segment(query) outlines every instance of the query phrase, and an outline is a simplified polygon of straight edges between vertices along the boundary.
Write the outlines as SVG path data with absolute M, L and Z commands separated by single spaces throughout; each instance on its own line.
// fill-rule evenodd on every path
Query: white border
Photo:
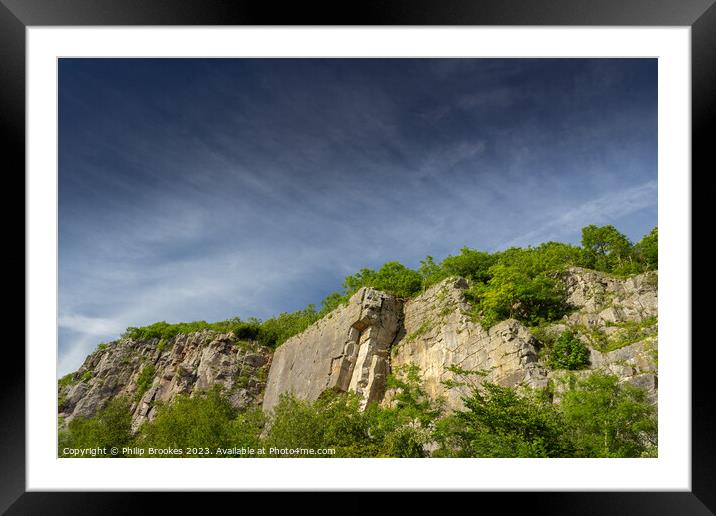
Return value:
M 27 281 L 27 490 L 177 490 L 338 489 L 585 490 L 690 490 L 690 404 L 690 27 L 655 28 L 465 28 L 256 28 L 214 27 L 192 28 L 32 28 L 27 32 L 27 229 L 28 272 Z M 56 316 L 57 182 L 56 65 L 58 56 L 187 56 L 440 57 L 568 57 L 605 57 L 659 57 L 659 132 L 660 334 L 660 457 L 656 459 L 249 459 L 157 459 L 56 459 Z

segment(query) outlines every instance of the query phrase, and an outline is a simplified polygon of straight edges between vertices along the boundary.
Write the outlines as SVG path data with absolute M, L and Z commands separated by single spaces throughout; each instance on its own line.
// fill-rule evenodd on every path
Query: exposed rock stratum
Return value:
M 283 393 L 292 393 L 302 399 L 315 400 L 327 389 L 357 392 L 365 405 L 370 402 L 390 403 L 393 394 L 386 387 L 387 374 L 404 366 L 416 365 L 426 394 L 434 399 L 442 398 L 449 409 L 462 408 L 459 390 L 447 388 L 443 382 L 454 378 L 450 367 L 484 371 L 488 380 L 507 386 L 543 387 L 566 373 L 547 369 L 542 356 L 542 340 L 570 329 L 590 348 L 590 369 L 605 370 L 646 389 L 655 403 L 657 387 L 657 272 L 651 272 L 621 280 L 590 270 L 571 268 L 562 274 L 568 301 L 575 309 L 561 321 L 533 331 L 517 320 L 506 320 L 486 329 L 473 320 L 464 294 L 469 285 L 463 278 L 449 278 L 435 285 L 413 299 L 403 300 L 371 288 L 362 288 L 346 303 L 272 351 L 255 343 L 239 341 L 231 334 L 217 334 L 209 331 L 180 335 L 166 341 L 121 339 L 91 354 L 73 377 L 73 381 L 59 388 L 59 413 L 68 421 L 77 416 L 91 416 L 114 396 L 125 395 L 132 399 L 133 424 L 135 429 L 155 415 L 157 403 L 170 401 L 179 394 L 193 394 L 220 383 L 236 408 L 262 404 L 264 410 L 271 411 Z

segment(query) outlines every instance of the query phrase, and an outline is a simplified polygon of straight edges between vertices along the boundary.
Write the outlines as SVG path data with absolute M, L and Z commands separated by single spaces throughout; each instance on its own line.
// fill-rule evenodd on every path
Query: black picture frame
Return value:
M 268 2 L 211 0 L 0 0 L 0 123 L 6 135 L 2 141 L 5 178 L 25 178 L 25 30 L 28 26 L 133 25 L 452 25 L 691 26 L 692 120 L 692 181 L 716 169 L 711 135 L 716 124 L 716 7 L 713 0 L 448 0 L 430 2 L 415 0 L 386 1 L 372 0 L 357 4 L 288 2 L 281 6 Z M 491 502 L 515 509 L 522 506 L 532 514 L 713 514 L 716 509 L 716 429 L 712 389 L 708 382 L 713 374 L 711 340 L 692 337 L 692 490 L 688 492 L 486 493 L 465 495 L 480 498 L 480 505 Z M 145 509 L 149 498 L 159 497 L 164 511 L 190 512 L 188 493 L 112 493 L 25 492 L 25 355 L 21 347 L 6 345 L 6 358 L 0 397 L 2 408 L 0 440 L 0 509 L 10 514 L 123 514 Z M 364 494 L 353 493 L 340 503 L 340 512 L 366 510 Z M 404 501 L 382 501 L 380 512 L 405 509 Z M 291 504 L 303 504 L 312 493 L 293 494 Z M 692 303 L 694 316 L 709 309 L 709 304 Z M 692 235 L 705 223 L 693 216 Z M 339 508 L 323 501 L 310 504 L 318 511 L 318 506 Z M 223 501 L 231 494 L 213 493 L 214 500 Z M 709 195 L 707 189 L 691 188 L 695 195 Z M 411 499 L 422 504 L 422 496 L 413 492 Z M 238 493 L 245 500 L 249 493 Z

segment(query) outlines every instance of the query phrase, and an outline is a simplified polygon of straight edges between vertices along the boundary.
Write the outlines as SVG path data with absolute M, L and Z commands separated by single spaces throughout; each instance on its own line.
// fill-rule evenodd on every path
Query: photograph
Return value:
M 57 460 L 82 458 L 352 458 L 605 458 L 658 459 L 658 390 L 659 59 L 654 57 L 393 57 L 58 57 L 57 62 Z
M 367 4 L 349 14 L 307 3 L 280 10 L 268 5 L 202 0 L 155 2 L 0 0 L 0 102 L 6 171 L 24 179 L 25 346 L 8 346 L 0 452 L 0 514 L 123 514 L 140 511 L 153 501 L 180 515 L 209 500 L 250 497 L 273 508 L 285 492 L 291 508 L 363 513 L 376 495 L 384 511 L 404 510 L 406 497 L 421 506 L 425 494 L 467 497 L 474 508 L 491 502 L 536 514 L 712 515 L 716 506 L 710 344 L 695 331 L 709 305 L 693 296 L 707 277 L 694 272 L 693 228 L 707 219 L 693 213 L 693 200 L 708 192 L 697 183 L 713 169 L 715 1 L 541 0 L 507 6 L 504 2 L 460 0 L 446 4 Z M 391 506 L 389 492 L 407 493 Z

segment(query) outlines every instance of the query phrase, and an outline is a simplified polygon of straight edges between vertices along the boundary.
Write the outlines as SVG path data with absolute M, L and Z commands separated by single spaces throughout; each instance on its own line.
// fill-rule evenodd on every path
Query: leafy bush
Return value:
M 275 317 L 266 320 L 261 326 L 258 335 L 258 339 L 261 344 L 266 346 L 275 347 L 283 343 L 291 337 L 302 332 L 312 324 L 317 321 L 319 317 L 314 305 L 310 305 L 305 309 L 290 313 L 285 312 Z
M 209 391 L 191 397 L 184 395 L 177 396 L 171 404 L 158 404 L 156 417 L 150 422 L 143 424 L 136 441 L 136 446 L 143 448 L 153 447 L 158 448 L 197 448 L 197 453 L 181 456 L 216 456 L 217 448 L 231 448 L 235 446 L 255 446 L 263 423 L 261 415 L 255 411 L 244 414 L 238 419 L 236 412 L 218 385 Z M 204 453 L 204 448 L 208 448 L 208 453 Z
M 420 261 L 421 265 L 418 271 L 422 278 L 422 284 L 423 290 L 436 283 L 450 276 L 442 265 L 443 264 L 437 264 L 432 256 L 428 256 L 423 260 Z
M 629 257 L 631 252 L 632 243 L 612 225 L 608 225 L 600 227 L 593 225 L 589 225 L 582 229 L 582 247 L 584 248 L 588 263 L 591 268 L 607 272 L 623 266 L 625 262 Z
M 74 373 L 70 373 L 58 379 L 58 389 L 61 390 L 75 383 L 76 379 L 75 380 L 75 375 Z
M 570 330 L 565 330 L 554 342 L 551 350 L 549 354 L 548 363 L 549 367 L 553 369 L 562 369 L 573 370 L 582 369 L 588 366 L 590 362 L 590 355 L 589 350 L 579 338 L 575 336 L 574 332 Z
M 493 276 L 489 269 L 497 262 L 497 256 L 485 252 L 463 247 L 460 251 L 459 255 L 446 257 L 441 264 L 441 267 L 445 272 L 447 276 L 455 275 L 478 282 L 485 283 Z
M 637 457 L 655 454 L 657 443 L 657 424 L 655 407 L 647 399 L 645 391 L 627 383 L 620 383 L 618 377 L 598 372 L 594 372 L 586 378 L 574 381 L 560 403 L 565 422 L 565 432 L 576 448 L 575 456 L 586 457 Z
M 387 377 L 387 388 L 392 389 L 393 400 L 390 406 L 382 407 L 376 404 L 369 405 L 366 410 L 366 416 L 370 421 L 370 433 L 379 444 L 377 448 L 378 456 L 389 457 L 425 457 L 429 455 L 427 449 L 433 438 L 433 430 L 444 409 L 442 400 L 431 400 L 422 389 L 419 369 L 415 364 L 401 366 Z
M 658 227 L 654 227 L 649 234 L 645 235 L 634 247 L 634 256 L 642 265 L 645 270 L 654 270 L 658 269 Z
M 419 367 L 414 364 L 405 364 L 396 368 L 386 379 L 386 387 L 394 390 L 392 408 L 399 420 L 417 423 L 422 427 L 427 428 L 440 416 L 444 408 L 442 400 L 432 400 L 427 396 L 422 387 L 422 380 Z
M 548 391 L 504 387 L 488 382 L 474 384 L 463 398 L 465 408 L 439 421 L 433 437 L 440 445 L 435 456 L 492 457 L 632 457 L 655 456 L 657 449 L 657 423 L 654 406 L 648 400 L 645 391 L 627 383 L 620 383 L 616 376 L 594 372 L 579 380 L 571 376 L 571 384 L 559 403 L 551 403 Z
M 67 430 L 60 430 L 58 437 L 58 457 L 73 456 L 64 452 L 64 448 L 92 448 L 97 447 L 106 448 L 107 452 L 106 456 L 111 456 L 108 452 L 111 447 L 118 447 L 121 453 L 121 448 L 129 445 L 132 441 L 130 405 L 128 400 L 123 397 L 117 397 L 110 401 L 107 406 L 91 418 L 76 417 L 69 422 Z M 122 456 L 120 452 L 117 457 Z
M 566 303 L 566 296 L 562 284 L 545 272 L 540 272 L 532 276 L 524 269 L 499 263 L 489 269 L 492 276 L 486 284 L 477 283 L 470 288 L 467 294 L 485 327 L 489 327 L 504 319 L 514 318 L 532 325 L 538 325 L 546 321 L 552 321 L 561 318 L 569 309 Z
M 329 390 L 313 404 L 288 395 L 282 395 L 273 412 L 270 425 L 270 429 L 265 442 L 266 447 L 287 448 L 333 448 L 336 454 L 330 457 L 358 457 L 374 455 L 374 444 L 369 433 L 368 421 L 360 409 L 360 398 L 352 393 L 339 393 Z
M 362 287 L 370 287 L 401 297 L 412 297 L 421 291 L 423 279 L 419 272 L 408 268 L 398 262 L 387 262 L 377 271 L 365 268 L 358 273 L 347 277 L 344 282 L 344 287 L 346 294 L 350 296 Z
M 615 228 L 610 225 L 599 227 L 591 225 L 582 229 L 582 246 L 584 250 L 584 261 L 586 267 L 623 276 L 640 273 L 649 270 L 654 270 L 658 268 L 658 230 L 656 226 L 635 245 Z
M 179 334 L 185 334 L 209 330 L 219 333 L 233 333 L 237 338 L 246 339 L 255 339 L 259 332 L 261 326 L 260 321 L 253 319 L 247 321 L 243 321 L 238 317 L 227 320 L 211 323 L 204 321 L 197 321 L 185 323 L 168 323 L 164 321 L 157 322 L 147 326 L 141 327 L 128 327 L 121 337 L 136 340 L 148 340 L 153 339 L 168 340 Z
M 288 394 L 282 395 L 272 414 L 269 431 L 264 443 L 266 447 L 287 448 L 303 447 L 308 448 L 331 448 L 335 450 L 335 457 L 423 457 L 427 455 L 426 446 L 430 440 L 432 425 L 441 412 L 439 406 L 429 400 L 419 386 L 418 369 L 413 366 L 389 376 L 389 387 L 395 389 L 394 405 L 390 407 L 384 407 L 374 403 L 368 405 L 365 410 L 361 411 L 361 399 L 354 393 L 339 393 L 332 390 L 327 391 L 313 403 L 298 399 Z
M 146 364 L 140 372 L 138 377 L 136 381 L 137 389 L 135 396 L 136 400 L 140 399 L 152 385 L 156 368 L 153 364 Z
M 436 455 L 441 456 L 484 457 L 558 457 L 571 456 L 572 446 L 564 436 L 562 417 L 544 391 L 505 387 L 483 380 L 488 371 L 469 371 L 455 366 L 450 368 L 455 378 L 443 382 L 447 387 L 460 390 L 465 408 L 443 419 L 436 427 L 435 438 L 440 445 Z
M 563 434 L 563 423 L 560 416 L 548 399 L 537 392 L 525 392 L 520 394 L 514 389 L 488 382 L 484 382 L 479 389 L 475 389 L 469 397 L 464 398 L 465 410 L 456 413 L 456 423 L 461 424 L 459 434 L 463 454 L 472 457 L 562 457 L 571 455 L 571 449 Z
M 80 381 L 85 382 L 89 381 L 93 376 L 93 375 L 92 371 L 88 370 L 81 375 L 80 380 Z

